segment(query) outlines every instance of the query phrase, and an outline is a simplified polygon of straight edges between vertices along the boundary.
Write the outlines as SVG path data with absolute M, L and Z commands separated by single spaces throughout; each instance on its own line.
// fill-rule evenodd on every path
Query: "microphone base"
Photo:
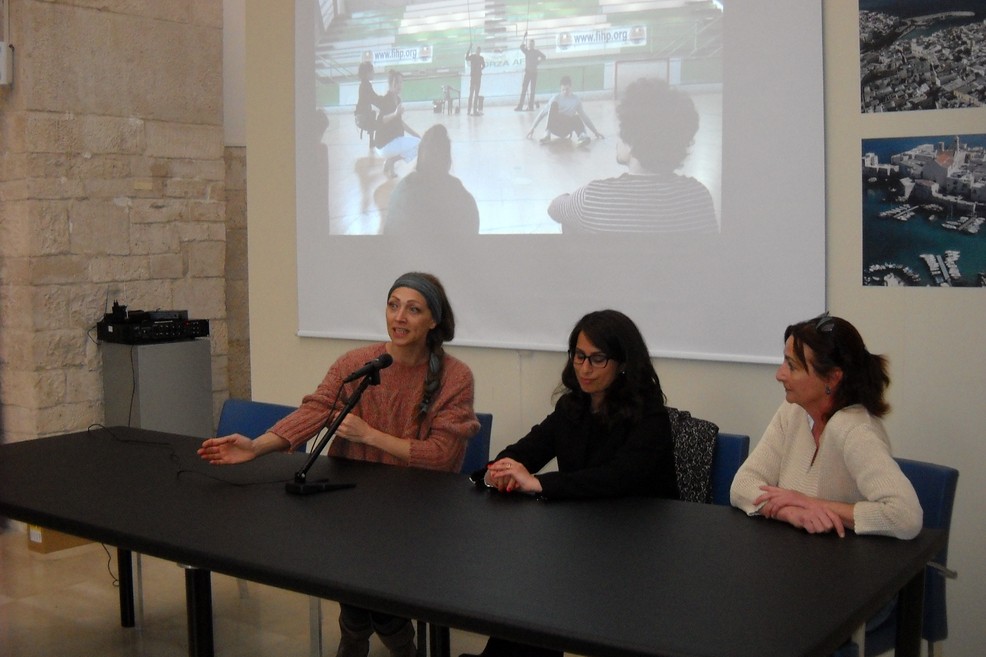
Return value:
M 297 495 L 308 495 L 344 489 L 354 488 L 356 484 L 352 483 L 333 483 L 326 480 L 303 482 L 291 481 L 286 483 L 286 492 Z

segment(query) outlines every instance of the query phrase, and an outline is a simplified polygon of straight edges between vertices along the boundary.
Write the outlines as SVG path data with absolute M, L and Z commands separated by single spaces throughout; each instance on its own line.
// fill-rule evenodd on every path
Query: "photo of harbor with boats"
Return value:
M 986 195 L 986 135 L 936 136 L 862 140 L 863 285 L 870 286 L 986 287 Z

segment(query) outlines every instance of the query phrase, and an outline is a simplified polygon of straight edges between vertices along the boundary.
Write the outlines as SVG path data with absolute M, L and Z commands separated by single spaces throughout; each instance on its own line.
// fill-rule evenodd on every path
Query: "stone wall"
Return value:
M 222 0 L 8 0 L 10 15 L 8 38 L 15 48 L 14 85 L 0 88 L 0 421 L 6 442 L 82 429 L 103 419 L 100 348 L 95 339 L 95 325 L 115 299 L 134 309 L 187 309 L 191 318 L 210 320 L 215 404 L 228 395 L 225 261 L 226 255 L 225 164 L 222 119 Z
M 246 149 L 242 147 L 226 147 L 226 285 L 228 344 L 228 384 L 230 397 L 248 399 L 252 398 L 250 359 L 247 248 L 246 165 Z

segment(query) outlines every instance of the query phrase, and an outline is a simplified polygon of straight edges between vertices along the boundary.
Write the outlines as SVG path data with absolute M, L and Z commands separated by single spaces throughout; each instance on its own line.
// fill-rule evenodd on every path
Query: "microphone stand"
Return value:
M 344 407 L 336 416 L 321 439 L 313 450 L 304 466 L 295 474 L 294 480 L 286 483 L 286 491 L 293 494 L 306 495 L 355 487 L 355 483 L 333 483 L 325 479 L 317 481 L 307 481 L 308 470 L 314 465 L 315 461 L 333 436 L 343 420 L 359 401 L 363 393 L 369 385 L 378 385 L 380 381 L 379 370 L 375 370 L 364 376 L 354 393 Z M 330 421 L 326 420 L 326 425 Z

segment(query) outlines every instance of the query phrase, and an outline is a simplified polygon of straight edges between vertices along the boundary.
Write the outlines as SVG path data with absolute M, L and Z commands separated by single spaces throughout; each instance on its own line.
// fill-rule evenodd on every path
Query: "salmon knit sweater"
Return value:
M 461 468 L 468 439 L 478 432 L 479 424 L 473 409 L 474 383 L 471 371 L 463 362 L 445 354 L 441 386 L 419 428 L 417 407 L 421 400 L 428 363 L 409 367 L 396 362 L 380 372 L 380 384 L 369 386 L 351 413 L 357 415 L 372 427 L 391 435 L 412 441 L 410 462 L 405 462 L 381 449 L 335 437 L 330 443 L 327 454 L 350 459 L 456 472 Z M 289 442 L 292 450 L 313 437 L 325 422 L 344 378 L 367 362 L 383 354 L 386 346 L 381 343 L 347 352 L 334 363 L 315 392 L 304 397 L 301 407 L 273 426 L 270 431 Z M 336 405 L 340 409 L 359 384 L 359 380 L 344 385 Z

